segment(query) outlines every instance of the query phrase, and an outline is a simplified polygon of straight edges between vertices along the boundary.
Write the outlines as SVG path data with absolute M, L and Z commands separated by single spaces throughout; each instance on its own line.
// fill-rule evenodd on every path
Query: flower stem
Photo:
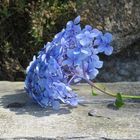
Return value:
M 77 76 L 73 75 L 68 82 L 68 85 L 71 85 L 69 84 L 73 81 L 72 80 Z
M 103 90 L 104 89 L 101 89 L 94 84 L 93 82 L 86 78 L 83 79 L 86 80 L 87 83 L 90 84 L 90 85 L 103 93 L 104 93 L 110 96 L 117 97 L 117 94 L 108 92 Z M 135 99 L 140 99 L 140 96 L 126 95 L 121 95 L 123 99 L 124 98 Z

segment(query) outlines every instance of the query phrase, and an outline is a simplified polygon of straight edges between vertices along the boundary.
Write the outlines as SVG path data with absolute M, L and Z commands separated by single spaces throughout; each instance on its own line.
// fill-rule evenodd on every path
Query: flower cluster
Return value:
M 57 34 L 55 36 L 52 42 L 48 42 L 40 52 L 36 59 L 35 55 L 33 60 L 27 68 L 27 74 L 25 82 L 25 88 L 30 97 L 43 107 L 51 106 L 55 109 L 59 109 L 60 102 L 75 106 L 78 104 L 78 99 L 77 94 L 74 93 L 70 87 L 70 84 L 79 82 L 82 79 L 89 79 L 91 80 L 95 78 L 99 72 L 97 71 L 103 66 L 103 62 L 99 58 L 98 54 L 101 53 L 108 55 L 112 54 L 113 48 L 109 45 L 112 40 L 112 36 L 109 32 L 104 34 L 97 29 L 92 28 L 90 25 L 86 25 L 82 30 L 79 23 L 80 21 L 80 15 L 73 21 L 69 21 L 66 26 L 67 27 Z

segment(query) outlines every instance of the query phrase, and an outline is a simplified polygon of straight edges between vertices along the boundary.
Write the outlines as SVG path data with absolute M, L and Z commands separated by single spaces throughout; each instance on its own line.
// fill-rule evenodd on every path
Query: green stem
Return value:
M 98 87 L 91 81 L 86 78 L 83 79 L 86 80 L 87 83 L 91 85 L 91 86 L 104 93 L 110 96 L 117 97 L 117 94 L 108 92 L 103 90 Z M 123 99 L 124 98 L 135 99 L 140 99 L 140 96 L 126 95 L 121 95 Z

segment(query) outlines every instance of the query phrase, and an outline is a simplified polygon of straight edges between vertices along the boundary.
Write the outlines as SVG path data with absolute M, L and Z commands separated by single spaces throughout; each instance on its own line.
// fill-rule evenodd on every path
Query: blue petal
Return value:
M 44 54 L 41 56 L 41 60 L 44 61 L 46 57 L 46 54 Z
M 75 99 L 71 99 L 70 104 L 73 106 L 77 106 L 78 104 L 78 103 L 77 99 L 73 98 Z
M 67 56 L 72 59 L 74 59 L 74 53 L 73 55 L 74 49 L 69 49 L 67 52 Z
M 92 57 L 91 57 L 93 61 L 99 61 L 99 56 L 95 54 L 96 55 L 92 55 Z
M 54 110 L 58 110 L 60 108 L 60 104 L 59 101 L 54 101 L 52 104 Z
M 108 38 L 105 36 L 101 36 L 102 42 L 106 44 L 108 43 Z
M 43 106 L 48 106 L 49 100 L 49 99 L 44 97 L 40 102 Z
M 74 24 L 78 24 L 80 21 L 80 16 L 77 16 L 74 20 Z
M 91 33 L 89 31 L 85 31 L 84 33 L 86 37 L 90 38 Z
M 34 62 L 36 60 L 36 56 L 34 54 L 33 59 Z
M 83 46 L 88 46 L 91 42 L 91 40 L 87 38 L 84 38 L 80 40 L 80 44 Z
M 78 66 L 77 68 L 76 66 L 76 73 L 81 76 L 83 76 L 83 69 Z
M 80 39 L 84 38 L 85 35 L 83 34 L 80 34 L 76 35 L 77 40 L 78 39 Z
M 69 59 L 68 59 L 62 62 L 62 64 L 63 66 L 68 65 L 68 66 L 72 66 L 73 62 Z
M 46 87 L 47 83 L 48 84 L 46 79 L 42 78 L 38 80 L 38 84 L 42 87 Z
M 94 55 L 99 53 L 97 48 L 94 48 L 93 46 L 89 48 L 92 55 L 93 54 Z
M 95 65 L 96 68 L 101 68 L 103 65 L 103 61 L 96 61 L 94 65 Z
M 81 49 L 81 53 L 82 53 L 88 56 L 92 53 L 91 52 L 89 49 Z
M 94 46 L 98 45 L 102 42 L 101 41 L 100 39 L 96 39 L 94 42 Z
M 67 28 L 65 29 L 70 30 L 72 28 L 73 24 L 73 23 L 74 22 L 70 21 L 68 22 L 67 23 Z
M 96 33 L 91 33 L 90 36 L 91 39 L 93 39 L 98 36 Z
M 107 39 L 107 43 L 110 43 L 112 40 L 112 34 L 108 33 L 105 33 L 104 35 Z
M 81 27 L 78 23 L 78 25 L 75 25 L 73 28 L 74 32 L 77 34 L 79 34 L 81 31 Z
M 81 81 L 81 78 L 75 78 L 74 81 L 76 83 Z
M 74 66 L 78 66 L 81 65 L 82 61 L 80 60 L 83 60 L 83 56 L 81 59 L 81 57 L 79 58 L 78 56 L 78 58 L 74 60 Z
M 67 99 L 67 103 L 71 105 L 72 106 L 77 106 L 78 105 L 78 101 L 77 98 L 72 98 L 68 100 Z
M 92 29 L 92 27 L 90 25 L 86 25 L 85 28 L 85 30 L 91 31 Z
M 99 72 L 97 69 L 93 69 L 89 74 L 91 80 L 95 78 Z
M 102 35 L 102 32 L 97 29 L 94 29 L 93 28 L 92 33 L 96 34 L 96 36 Z
M 102 44 L 97 48 L 99 52 L 104 52 L 106 46 L 103 44 Z
M 66 41 L 65 38 L 62 38 L 61 41 L 61 45 L 64 45 L 62 46 L 66 45 Z
M 107 46 L 105 49 L 105 54 L 107 55 L 111 55 L 113 51 L 113 47 L 111 46 Z

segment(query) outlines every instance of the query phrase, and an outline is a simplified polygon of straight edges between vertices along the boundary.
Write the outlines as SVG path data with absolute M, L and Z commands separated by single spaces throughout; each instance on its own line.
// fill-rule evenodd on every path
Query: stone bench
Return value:
M 111 139 L 140 139 L 140 100 L 126 100 L 125 106 L 118 110 L 109 107 L 108 105 L 114 101 L 114 98 L 108 96 L 101 93 L 97 96 L 92 96 L 91 92 L 91 88 L 86 84 L 82 84 L 72 87 L 80 96 L 84 98 L 84 101 L 79 104 L 77 108 L 72 108 L 65 105 L 61 106 L 60 110 L 56 111 L 49 109 L 51 108 L 46 109 L 42 108 L 36 104 L 30 101 L 30 100 L 23 89 L 25 84 L 22 82 L 13 82 L 1 81 L 0 84 L 0 139 L 31 139 L 36 139 L 43 140 L 41 139 L 56 140 L 77 140 L 81 139 L 81 140 L 104 139 L 102 140 Z M 133 82 L 133 83 L 122 82 L 120 83 L 107 83 L 97 84 L 98 86 L 102 86 L 106 87 L 110 90 L 118 92 L 123 92 L 131 94 L 140 95 L 140 82 Z

